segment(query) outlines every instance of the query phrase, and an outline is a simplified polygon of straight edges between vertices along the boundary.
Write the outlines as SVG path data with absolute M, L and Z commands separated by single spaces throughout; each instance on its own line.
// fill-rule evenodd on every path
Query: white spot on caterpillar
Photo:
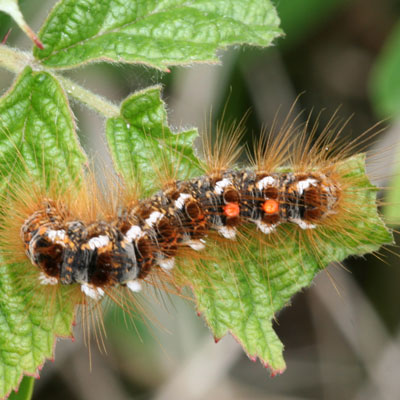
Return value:
M 46 234 L 50 241 L 51 241 L 54 243 L 55 243 L 59 240 L 63 241 L 65 238 L 65 230 L 49 230 L 45 232 L 47 233 Z
M 58 279 L 54 277 L 47 276 L 45 273 L 41 272 L 38 279 L 41 285 L 57 285 L 58 283 Z
M 298 218 L 292 218 L 294 219 L 290 219 L 290 221 L 297 224 L 300 228 L 305 230 L 306 229 L 312 229 L 316 228 L 316 226 L 315 224 L 311 224 L 304 221 Z
M 170 258 L 166 259 L 158 259 L 157 262 L 160 267 L 165 270 L 172 270 L 174 266 L 175 262 L 175 259 L 173 258 Z
M 216 182 L 214 190 L 215 194 L 220 195 L 222 194 L 225 187 L 229 186 L 233 185 L 232 184 L 231 180 L 225 178 L 220 181 Z
M 128 289 L 135 293 L 140 292 L 142 290 L 142 286 L 140 282 L 137 280 L 132 280 L 127 282 L 126 283 L 126 287 L 127 285 Z
M 234 239 L 236 236 L 236 229 L 234 228 L 223 226 L 217 228 L 219 233 L 224 237 L 228 239 Z
M 205 241 L 202 239 L 198 240 L 189 240 L 184 242 L 184 244 L 190 247 L 194 250 L 196 251 L 200 251 L 204 249 L 205 247 Z
M 99 248 L 107 246 L 109 243 L 109 237 L 105 235 L 99 235 L 101 236 L 91 238 L 88 242 L 88 245 L 91 250 L 96 250 L 94 249 Z
M 146 224 L 150 227 L 152 227 L 163 218 L 163 214 L 157 211 L 155 211 L 151 213 L 149 217 L 145 220 Z
M 311 186 L 317 186 L 315 185 L 319 182 L 317 180 L 312 178 L 308 178 L 308 179 L 297 182 L 296 186 L 298 191 L 301 196 L 306 188 L 307 189 Z
M 260 231 L 265 234 L 269 234 L 274 231 L 275 231 L 278 224 L 273 224 L 269 225 L 265 223 L 260 220 L 254 220 L 254 222 L 257 226 Z
M 271 176 L 266 176 L 256 183 L 257 188 L 261 191 L 262 190 L 269 186 L 275 186 L 277 181 L 276 180 L 276 179 Z
M 175 200 L 175 207 L 179 209 L 182 209 L 184 206 L 186 200 L 192 197 L 191 195 L 185 193 L 181 193 L 178 198 L 179 199 Z
M 91 298 L 97 301 L 101 299 L 104 295 L 104 291 L 103 289 L 94 287 L 85 283 L 81 285 L 81 290 L 86 296 Z
M 125 236 L 128 241 L 132 241 L 138 239 L 142 237 L 144 233 L 140 227 L 136 225 L 134 225 L 127 231 Z

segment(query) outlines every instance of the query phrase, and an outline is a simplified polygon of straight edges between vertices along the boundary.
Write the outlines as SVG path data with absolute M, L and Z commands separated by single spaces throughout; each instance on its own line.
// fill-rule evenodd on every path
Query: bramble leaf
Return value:
M 66 97 L 58 82 L 47 72 L 33 72 L 30 67 L 26 67 L 22 74 L 18 77 L 13 87 L 0 100 L 0 177 L 2 184 L 10 178 L 20 177 L 21 174 L 26 174 L 39 179 L 50 173 L 58 175 L 61 180 L 75 180 L 82 173 L 82 167 L 86 159 L 78 142 L 73 117 Z
M 45 47 L 43 51 L 34 50 L 34 54 L 44 65 L 60 68 L 67 68 L 89 62 L 101 60 L 119 62 L 140 63 L 164 70 L 169 66 L 190 64 L 196 62 L 217 62 L 216 50 L 232 45 L 245 43 L 258 46 L 269 46 L 275 38 L 282 33 L 279 27 L 279 19 L 270 0 L 198 0 L 194 1 L 176 0 L 121 1 L 117 0 L 64 0 L 57 5 L 49 16 L 39 34 Z
M 393 238 L 377 214 L 376 201 L 376 190 L 365 175 L 364 156 L 359 155 L 345 161 L 341 166 L 347 178 L 356 183 L 350 188 L 353 205 L 362 211 L 358 220 L 352 221 L 352 232 L 336 230 L 322 225 L 318 227 L 320 239 L 317 245 L 305 231 L 291 225 L 285 226 L 275 233 L 249 243 L 247 238 L 244 243 L 235 242 L 234 247 L 207 240 L 207 259 L 181 260 L 175 271 L 175 277 L 180 284 L 192 287 L 197 300 L 198 310 L 204 317 L 217 340 L 229 332 L 239 341 L 251 359 L 259 358 L 263 364 L 270 367 L 273 374 L 282 372 L 285 368 L 283 356 L 283 346 L 273 329 L 272 322 L 277 312 L 289 303 L 292 296 L 302 289 L 310 285 L 316 274 L 322 270 L 331 262 L 340 261 L 350 255 L 360 255 L 377 250 L 383 243 L 391 243 Z M 107 124 L 108 138 L 117 167 L 127 181 L 153 172 L 155 161 L 153 132 L 157 139 L 162 131 L 164 140 L 173 135 L 165 124 L 165 113 L 159 95 L 159 88 L 134 94 L 122 104 L 121 117 L 110 119 Z M 189 164 L 192 157 L 185 160 Z M 148 130 L 151 134 L 143 134 Z
M 169 171 L 173 174 L 179 173 L 180 177 L 188 177 L 199 173 L 198 163 L 193 151 L 192 142 L 197 136 L 197 128 L 175 134 L 168 128 L 166 108 L 160 97 L 161 88 L 156 86 L 133 94 L 122 102 L 120 116 L 108 119 L 106 126 L 106 135 L 117 171 L 122 175 L 126 182 L 134 182 L 147 189 L 147 193 L 154 191 L 154 187 L 159 187 L 159 177 L 157 173 L 157 169 L 165 176 Z
M 76 181 L 76 176 L 80 176 L 83 163 L 86 159 L 77 141 L 73 119 L 67 100 L 61 88 L 50 74 L 43 72 L 33 72 L 30 68 L 26 68 L 16 81 L 13 87 L 0 100 L 0 159 L 1 183 L 5 189 L 10 190 L 9 182 L 25 175 L 30 179 L 39 180 L 56 175 L 61 182 Z M 1 257 L 0 266 L 0 398 L 5 397 L 12 389 L 17 387 L 23 374 L 36 375 L 38 369 L 46 359 L 52 357 L 55 340 L 55 336 L 71 336 L 71 326 L 74 314 L 74 308 L 71 302 L 62 300 L 68 297 L 68 288 L 61 288 L 56 299 L 49 302 L 49 296 L 38 290 L 32 290 L 32 277 L 26 275 L 26 264 L 10 264 Z M 25 277 L 28 284 L 22 284 Z
M 359 219 L 353 221 L 352 231 L 359 235 L 354 237 L 347 231 L 335 230 L 322 225 L 317 228 L 320 232 L 320 239 L 317 244 L 310 237 L 307 232 L 293 226 L 285 226 L 269 236 L 264 237 L 262 242 L 256 240 L 252 243 L 246 239 L 245 243 L 238 242 L 225 248 L 219 244 L 207 243 L 208 250 L 207 259 L 219 261 L 199 261 L 189 267 L 184 261 L 178 268 L 177 278 L 192 287 L 197 300 L 198 311 L 203 314 L 216 339 L 220 338 L 229 332 L 237 339 L 251 359 L 259 358 L 264 365 L 270 368 L 272 374 L 281 373 L 286 368 L 283 356 L 283 346 L 273 329 L 272 322 L 277 312 L 289 303 L 292 296 L 304 288 L 310 285 L 315 276 L 331 262 L 340 261 L 350 255 L 360 255 L 378 250 L 382 244 L 392 243 L 393 238 L 377 214 L 376 203 L 376 193 L 365 175 L 364 157 L 360 155 L 345 161 L 342 167 L 352 175 L 356 186 L 350 188 L 354 205 L 363 212 Z
M 74 309 L 71 302 L 65 301 L 55 301 L 53 305 L 49 306 L 49 297 L 38 291 L 34 291 L 35 297 L 33 298 L 31 287 L 21 288 L 21 274 L 26 274 L 26 265 L 18 264 L 10 264 L 6 265 L 4 260 L 0 259 L 2 265 L 0 269 L 0 398 L 4 398 L 10 391 L 18 386 L 23 374 L 38 376 L 38 368 L 42 366 L 46 358 L 52 358 L 55 344 L 55 336 L 71 336 L 71 326 L 73 321 Z M 60 299 L 68 295 L 64 287 L 59 295 Z

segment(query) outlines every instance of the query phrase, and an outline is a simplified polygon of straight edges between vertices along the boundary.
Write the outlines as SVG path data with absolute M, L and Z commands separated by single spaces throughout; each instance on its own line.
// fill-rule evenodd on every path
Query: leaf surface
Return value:
M 342 230 L 319 226 L 320 233 L 318 242 L 311 238 L 306 231 L 289 224 L 278 227 L 278 231 L 252 242 L 247 239 L 225 246 L 206 244 L 212 248 L 206 258 L 219 260 L 198 263 L 189 267 L 184 261 L 179 270 L 180 277 L 192 287 L 197 300 L 198 309 L 204 316 L 216 339 L 220 338 L 229 332 L 237 339 L 251 359 L 259 358 L 262 363 L 270 368 L 273 375 L 282 372 L 285 368 L 283 354 L 283 345 L 273 330 L 272 322 L 277 312 L 290 303 L 291 296 L 310 285 L 315 276 L 331 262 L 341 261 L 350 255 L 360 255 L 378 250 L 382 244 L 392 243 L 393 238 L 378 215 L 376 205 L 376 191 L 365 174 L 364 155 L 358 155 L 345 161 L 341 166 L 356 184 L 349 189 L 354 206 L 361 211 L 359 220 L 351 221 L 353 227 Z
M 195 0 L 162 0 L 131 1 L 117 0 L 63 0 L 57 5 L 49 16 L 40 33 L 45 49 L 33 53 L 45 65 L 60 68 L 67 68 L 92 61 L 108 61 L 134 63 L 141 63 L 164 70 L 170 65 L 183 65 L 198 62 L 217 62 L 216 50 L 231 45 L 245 43 L 258 46 L 269 46 L 275 38 L 281 34 L 279 27 L 279 19 L 270 0 Z
M 82 168 L 86 158 L 78 142 L 73 117 L 66 96 L 59 84 L 48 72 L 33 72 L 30 67 L 26 67 L 9 91 L 0 100 L 0 180 L 4 182 L 21 174 L 29 174 L 37 179 L 42 179 L 44 175 L 59 175 L 59 179 L 76 181 L 76 177 L 82 173 Z
M 29 67 L 16 80 L 14 85 L 0 100 L 0 166 L 2 187 L 6 189 L 5 196 L 12 188 L 12 182 L 25 175 L 30 179 L 39 181 L 56 177 L 62 182 L 75 181 L 82 172 L 82 164 L 86 159 L 77 141 L 73 119 L 66 97 L 59 85 L 50 74 L 43 72 L 33 72 Z M 44 288 L 32 282 L 33 277 L 27 273 L 27 262 L 20 264 L 10 264 L 0 255 L 0 398 L 5 397 L 12 389 L 17 387 L 23 374 L 36 376 L 39 368 L 47 358 L 52 358 L 56 336 L 71 336 L 71 326 L 74 314 L 74 306 L 68 300 L 68 288 L 60 288 L 56 298 L 51 298 Z
M 187 177 L 200 172 L 197 160 L 193 152 L 193 141 L 197 136 L 197 130 L 193 129 L 175 134 L 171 130 L 168 126 L 165 106 L 161 98 L 161 88 L 157 86 L 135 93 L 122 102 L 120 116 L 108 119 L 106 126 L 106 135 L 113 159 L 118 172 L 120 173 L 127 183 L 134 183 L 141 186 L 145 194 L 153 192 L 155 187 L 160 187 L 160 174 L 164 176 L 169 172 L 176 176 Z
M 208 239 L 204 258 L 181 259 L 175 271 L 175 276 L 179 284 L 191 286 L 197 300 L 198 311 L 203 314 L 216 339 L 230 333 L 239 341 L 251 359 L 259 358 L 275 374 L 284 371 L 283 345 L 274 331 L 272 322 L 278 311 L 288 304 L 293 295 L 311 284 L 313 278 L 331 262 L 341 261 L 350 255 L 360 255 L 375 251 L 384 243 L 391 243 L 393 239 L 377 213 L 376 200 L 376 188 L 371 185 L 365 173 L 364 156 L 358 155 L 346 160 L 339 165 L 345 179 L 350 179 L 355 184 L 346 189 L 354 207 L 360 211 L 358 219 L 345 221 L 347 228 L 339 229 L 321 225 L 316 230 L 318 235 L 314 236 L 292 224 L 286 224 L 270 235 L 259 235 L 256 239 L 242 238 L 230 245 Z M 120 117 L 108 120 L 107 135 L 117 167 L 127 182 L 145 177 L 148 187 L 153 189 L 156 178 L 154 174 L 154 162 L 157 158 L 151 148 L 162 131 L 163 140 L 168 142 L 173 135 L 166 125 L 164 106 L 159 98 L 159 88 L 134 94 L 122 104 Z M 194 156 L 185 158 L 185 166 L 189 168 Z M 195 174 L 201 174 L 197 163 L 193 163 Z M 153 181 L 147 179 L 148 173 L 154 177 Z M 148 131 L 152 134 L 147 136 L 144 131 Z M 186 177 L 178 175 L 181 179 Z

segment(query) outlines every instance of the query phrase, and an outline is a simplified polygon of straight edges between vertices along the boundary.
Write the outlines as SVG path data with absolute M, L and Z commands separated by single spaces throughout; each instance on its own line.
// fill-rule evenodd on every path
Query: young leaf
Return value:
M 118 62 L 141 63 L 164 70 L 170 65 L 183 65 L 195 62 L 217 62 L 216 50 L 230 45 L 246 43 L 259 46 L 268 46 L 282 32 L 279 28 L 279 19 L 270 0 L 199 0 L 195 1 L 169 0 L 162 1 L 150 0 L 145 2 L 109 0 L 105 1 L 91 0 L 63 0 L 52 11 L 40 32 L 40 36 L 45 47 L 43 51 L 34 50 L 34 54 L 44 65 L 60 68 L 68 68 L 84 63 L 101 60 Z
M 30 68 L 26 68 L 16 81 L 13 87 L 0 100 L 0 166 L 2 186 L 10 192 L 10 182 L 25 174 L 30 179 L 38 180 L 55 176 L 63 182 L 70 180 L 76 181 L 76 176 L 82 173 L 82 164 L 86 159 L 77 142 L 73 120 L 65 94 L 50 74 L 43 72 L 33 72 Z M 26 276 L 27 264 L 11 264 L 0 256 L 0 398 L 5 397 L 12 389 L 17 387 L 23 374 L 37 375 L 37 370 L 46 359 L 53 356 L 55 336 L 71 336 L 71 326 L 74 314 L 74 306 L 68 300 L 68 288 L 61 288 L 57 297 L 49 301 L 49 293 L 44 294 L 44 290 L 32 290 L 32 276 Z
M 135 93 L 123 101 L 119 117 L 107 119 L 106 130 L 107 138 L 117 171 L 121 174 L 127 183 L 134 182 L 151 191 L 158 186 L 158 177 L 155 171 L 162 165 L 164 169 L 174 170 L 179 165 L 179 176 L 184 177 L 192 176 L 199 172 L 197 160 L 193 153 L 192 143 L 197 135 L 197 129 L 173 134 L 168 126 L 165 106 L 160 97 L 161 88 L 157 86 Z

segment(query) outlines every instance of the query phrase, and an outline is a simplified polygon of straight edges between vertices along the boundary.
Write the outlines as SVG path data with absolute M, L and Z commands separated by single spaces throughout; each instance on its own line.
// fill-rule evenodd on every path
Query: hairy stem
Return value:
M 60 83 L 68 95 L 72 97 L 103 116 L 108 118 L 118 116 L 119 114 L 119 107 L 88 90 L 69 79 L 59 74 L 54 73 L 54 70 L 48 69 L 44 67 L 33 58 L 32 55 L 26 52 L 22 52 L 4 45 L 0 45 L 0 66 L 18 75 L 27 66 L 31 66 L 33 70 L 41 70 L 51 73 Z

